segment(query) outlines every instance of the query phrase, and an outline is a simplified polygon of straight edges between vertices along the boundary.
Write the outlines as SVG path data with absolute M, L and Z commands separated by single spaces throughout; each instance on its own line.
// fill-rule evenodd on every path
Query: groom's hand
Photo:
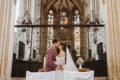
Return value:
M 58 66 L 57 69 L 62 71 L 63 69 L 63 67 L 62 66 Z

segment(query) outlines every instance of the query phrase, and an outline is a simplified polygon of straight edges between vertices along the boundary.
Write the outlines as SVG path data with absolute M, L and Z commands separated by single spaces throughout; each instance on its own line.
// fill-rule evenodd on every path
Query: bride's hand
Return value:
M 63 67 L 62 66 L 58 66 L 57 69 L 62 71 L 63 69 Z

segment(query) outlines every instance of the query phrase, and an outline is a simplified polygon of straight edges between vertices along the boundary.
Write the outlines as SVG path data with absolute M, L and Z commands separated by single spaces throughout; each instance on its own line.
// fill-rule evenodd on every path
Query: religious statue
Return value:
M 32 22 L 30 18 L 30 15 L 28 11 L 26 11 L 25 15 L 24 13 L 24 17 L 22 23 L 23 24 L 32 24 Z

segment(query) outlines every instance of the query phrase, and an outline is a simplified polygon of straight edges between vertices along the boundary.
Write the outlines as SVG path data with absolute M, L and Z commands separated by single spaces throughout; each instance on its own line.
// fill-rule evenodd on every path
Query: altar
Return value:
M 94 71 L 80 72 L 66 71 L 64 71 L 64 80 L 94 80 Z M 46 72 L 31 72 L 27 71 L 26 74 L 26 80 L 56 80 L 56 71 Z

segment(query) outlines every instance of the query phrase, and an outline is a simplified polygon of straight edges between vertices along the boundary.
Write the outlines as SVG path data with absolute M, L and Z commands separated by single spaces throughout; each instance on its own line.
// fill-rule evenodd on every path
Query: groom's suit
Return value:
M 57 65 L 55 63 L 56 58 L 57 54 L 54 48 L 52 47 L 48 49 L 46 53 L 46 61 L 45 65 L 46 63 L 45 68 L 45 72 L 54 71 L 56 70 Z

